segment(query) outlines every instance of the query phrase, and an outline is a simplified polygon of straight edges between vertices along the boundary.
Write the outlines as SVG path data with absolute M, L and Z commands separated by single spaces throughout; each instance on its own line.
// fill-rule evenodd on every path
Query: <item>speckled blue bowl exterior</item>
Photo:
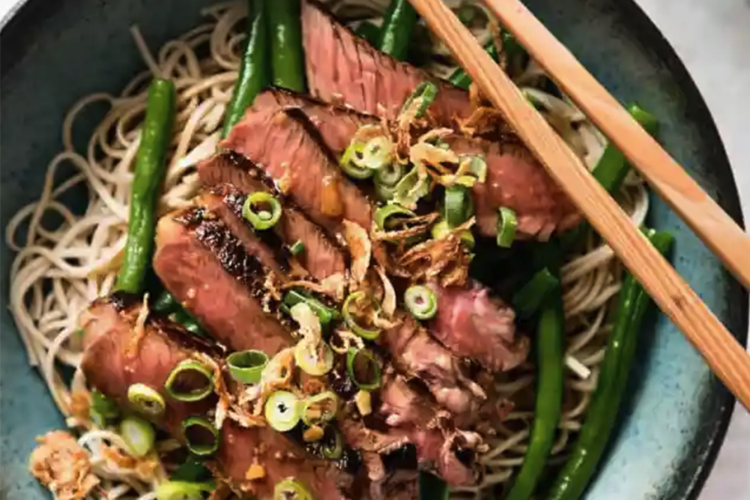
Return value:
M 0 36 L 2 55 L 0 158 L 0 224 L 4 228 L 14 211 L 34 199 L 41 188 L 45 165 L 61 146 L 60 129 L 64 111 L 79 97 L 95 91 L 117 92 L 142 65 L 128 33 L 128 26 L 137 22 L 153 47 L 197 24 L 199 8 L 210 2 L 202 0 L 30 0 L 7 22 Z M 734 401 L 711 374 L 699 356 L 669 321 L 657 315 L 643 330 L 639 361 L 632 371 L 632 382 L 618 431 L 603 466 L 587 495 L 587 500 L 687 500 L 696 498 L 722 441 Z M 637 101 L 660 118 L 662 143 L 733 217 L 742 219 L 737 194 L 725 153 L 705 104 L 673 51 L 640 10 L 627 0 L 528 0 L 529 6 L 608 88 L 623 102 Z M 1 313 L 0 387 L 0 478 L 3 496 L 9 500 L 26 500 L 48 497 L 27 472 L 26 462 L 36 435 L 63 424 L 38 374 L 29 367 L 12 319 L 3 306 Z M 673 264 L 738 339 L 746 341 L 747 295 L 689 230 L 660 200 L 654 198 L 650 224 L 677 235 Z M 2 303 L 7 303 L 10 250 L 0 247 Z

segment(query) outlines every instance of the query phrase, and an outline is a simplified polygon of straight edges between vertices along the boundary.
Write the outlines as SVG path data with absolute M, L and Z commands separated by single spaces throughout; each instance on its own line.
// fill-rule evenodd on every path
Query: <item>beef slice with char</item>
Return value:
M 440 89 L 429 111 L 442 122 L 449 123 L 455 118 L 467 118 L 471 111 L 466 93 L 408 64 L 400 62 L 381 52 L 346 28 L 337 21 L 318 4 L 309 0 L 302 0 L 302 26 L 306 57 L 306 71 L 309 88 L 313 96 L 332 103 L 342 102 L 360 111 L 376 115 L 383 114 L 391 119 L 397 115 L 403 103 L 420 83 L 426 80 L 433 81 Z
M 209 348 L 198 344 L 177 326 L 168 322 L 150 319 L 143 325 L 144 329 L 136 350 L 130 355 L 136 328 L 136 322 L 140 309 L 140 302 L 125 309 L 118 308 L 113 301 L 99 299 L 81 316 L 80 323 L 84 330 L 85 349 L 82 368 L 89 383 L 124 408 L 128 408 L 127 392 L 131 384 L 142 383 L 160 392 L 165 402 L 166 411 L 161 418 L 151 418 L 154 422 L 184 442 L 181 424 L 185 418 L 195 415 L 207 415 L 208 410 L 215 407 L 217 399 L 213 396 L 197 402 L 179 402 L 168 396 L 163 388 L 170 373 L 180 362 L 194 358 L 200 353 L 213 354 Z M 348 497 L 342 492 L 351 485 L 351 477 L 336 468 L 334 464 L 308 455 L 303 449 L 280 434 L 267 427 L 242 428 L 230 420 L 225 420 L 221 430 L 219 448 L 209 464 L 216 474 L 238 492 L 252 493 L 254 498 L 269 500 L 274 498 L 275 483 L 294 476 L 309 488 L 317 499 L 342 500 Z M 266 474 L 262 479 L 251 481 L 246 479 L 247 470 L 254 464 L 262 465 Z
M 220 143 L 222 147 L 243 155 L 258 164 L 305 213 L 311 220 L 333 234 L 340 233 L 342 220 L 350 220 L 368 229 L 371 218 L 371 207 L 368 201 L 351 181 L 342 173 L 331 154 L 322 144 L 304 115 L 294 110 L 271 110 L 262 112 L 251 112 L 246 115 L 240 127 L 235 127 L 226 139 Z
M 205 214 L 199 209 L 192 208 L 163 216 L 157 225 L 156 250 L 153 263 L 155 271 L 165 286 L 198 320 L 217 340 L 234 350 L 258 349 L 274 354 L 291 343 L 289 334 L 269 308 L 263 308 L 263 285 L 268 271 L 256 258 L 247 254 L 243 245 L 219 220 L 204 219 Z
M 298 241 L 304 245 L 304 251 L 296 257 L 309 274 L 317 279 L 322 280 L 334 275 L 345 273 L 347 266 L 346 255 L 319 227 L 308 219 L 290 200 L 282 199 L 283 216 L 270 232 L 275 235 L 289 248 Z M 280 193 L 276 191 L 271 180 L 254 164 L 240 155 L 223 153 L 202 162 L 198 167 L 198 173 L 204 185 L 212 187 L 217 192 L 232 211 L 237 215 L 238 201 L 246 195 L 258 192 L 268 192 L 280 197 Z
M 438 304 L 436 317 L 429 327 L 432 335 L 457 355 L 475 360 L 491 372 L 507 371 L 520 365 L 527 357 L 530 345 L 527 337 L 516 335 L 515 314 L 512 308 L 499 299 L 492 297 L 487 288 L 473 282 L 469 288 L 431 286 L 437 297 Z
M 433 79 L 424 72 L 405 63 L 399 62 L 380 52 L 345 28 L 315 3 L 308 0 L 303 2 L 303 30 L 306 46 L 306 60 L 308 80 L 312 93 L 317 97 L 330 103 L 343 102 L 359 111 L 393 118 L 399 111 L 403 103 L 420 82 Z M 480 153 L 488 160 L 488 182 L 483 185 L 477 184 L 474 189 L 477 206 L 478 228 L 483 235 L 492 236 L 496 235 L 498 207 L 508 207 L 518 212 L 518 237 L 546 240 L 553 231 L 561 232 L 575 226 L 582 218 L 564 193 L 551 178 L 540 163 L 518 142 L 512 147 L 456 136 L 446 141 L 459 153 Z M 473 112 L 467 93 L 443 82 L 436 82 L 439 88 L 436 98 L 428 111 L 443 125 L 452 126 L 454 117 L 466 118 Z M 339 130 L 343 132 L 347 127 L 326 125 L 329 137 Z M 342 143 L 340 139 L 327 139 L 330 144 Z M 303 108 L 312 109 L 312 104 L 308 103 Z M 326 118 L 330 119 L 330 113 L 325 113 Z
M 141 307 L 140 301 L 132 301 L 128 307 L 120 307 L 116 300 L 104 298 L 94 302 L 79 318 L 79 325 L 84 331 L 84 352 L 81 367 L 88 383 L 116 402 L 122 408 L 136 411 L 128 399 L 128 388 L 134 384 L 144 384 L 160 393 L 165 402 L 165 413 L 153 421 L 183 441 L 181 422 L 191 414 L 203 414 L 216 405 L 216 398 L 212 396 L 197 402 L 183 402 L 175 400 L 166 393 L 164 386 L 174 368 L 182 362 L 193 358 L 197 352 L 211 353 L 210 347 L 201 344 L 177 326 L 165 321 L 148 321 L 143 328 L 144 333 L 138 338 L 136 331 L 136 323 Z M 203 387 L 203 380 L 195 380 L 192 389 Z M 191 388 L 191 380 L 183 380 L 185 389 Z

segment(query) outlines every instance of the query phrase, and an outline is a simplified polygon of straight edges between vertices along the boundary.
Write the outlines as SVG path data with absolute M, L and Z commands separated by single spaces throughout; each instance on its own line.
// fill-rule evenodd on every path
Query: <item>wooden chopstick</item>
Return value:
M 578 158 L 528 102 L 508 77 L 484 51 L 471 34 L 441 0 L 411 0 L 412 4 L 471 76 L 485 95 L 497 106 L 521 138 L 565 191 L 597 231 L 613 249 L 616 254 L 643 285 L 659 306 L 702 354 L 711 368 L 747 409 L 750 409 L 750 358 L 741 346 L 671 266 L 648 242 L 615 201 L 594 179 Z
M 646 133 L 620 104 L 580 63 L 519 0 L 483 0 L 506 28 L 512 32 L 533 57 L 609 139 L 613 141 L 654 189 L 725 264 L 730 271 L 743 283 L 744 287 L 750 289 L 750 238 L 650 135 Z

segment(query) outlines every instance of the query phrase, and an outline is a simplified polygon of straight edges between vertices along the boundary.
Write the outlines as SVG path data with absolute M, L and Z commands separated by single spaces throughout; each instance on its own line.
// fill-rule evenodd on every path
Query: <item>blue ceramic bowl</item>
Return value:
M 64 111 L 79 97 L 95 91 L 117 92 L 142 66 L 127 29 L 136 22 L 154 46 L 196 25 L 200 8 L 211 0 L 28 0 L 5 22 L 0 38 L 2 72 L 0 117 L 2 121 L 0 158 L 2 167 L 0 225 L 4 228 L 13 212 L 35 198 L 41 189 L 45 165 L 61 147 L 60 130 Z M 605 461 L 586 497 L 590 500 L 688 500 L 696 498 L 719 450 L 732 409 L 733 399 L 710 372 L 698 354 L 667 319 L 659 315 L 644 328 L 638 364 L 633 367 L 629 395 L 621 415 L 621 421 Z M 681 62 L 647 17 L 630 0 L 527 0 L 530 7 L 614 95 L 624 102 L 638 101 L 661 120 L 661 142 L 690 173 L 738 222 L 741 218 L 739 199 L 728 162 L 709 112 Z M 36 436 L 63 424 L 37 372 L 29 368 L 12 319 L 3 306 L 1 316 L 0 402 L 2 491 L 8 500 L 26 500 L 48 497 L 28 473 L 26 463 Z M 659 200 L 654 198 L 650 225 L 672 231 L 676 238 L 673 264 L 737 338 L 744 342 L 747 330 L 747 295 L 683 223 Z M 7 303 L 8 271 L 12 255 L 7 247 L 0 247 L 3 303 Z

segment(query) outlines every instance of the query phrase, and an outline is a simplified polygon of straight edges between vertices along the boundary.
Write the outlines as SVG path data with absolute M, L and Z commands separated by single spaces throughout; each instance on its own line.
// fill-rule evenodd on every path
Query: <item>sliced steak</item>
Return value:
M 474 282 L 470 289 L 454 287 L 444 288 L 432 287 L 438 298 L 437 316 L 430 326 L 431 334 L 457 355 L 478 361 L 483 367 L 492 372 L 505 371 L 516 367 L 526 360 L 529 350 L 528 338 L 516 335 L 515 314 L 511 307 L 498 299 L 491 297 L 488 289 Z
M 165 286 L 199 321 L 219 341 L 234 350 L 257 349 L 274 354 L 291 342 L 288 333 L 269 309 L 263 306 L 264 283 L 268 270 L 258 259 L 247 254 L 243 245 L 220 221 L 214 218 L 207 218 L 204 211 L 193 208 L 164 216 L 158 223 L 156 242 L 157 248 L 153 263 L 155 271 Z
M 322 280 L 336 274 L 342 274 L 347 270 L 346 254 L 326 236 L 319 226 L 310 221 L 291 201 L 286 199 L 282 201 L 283 215 L 278 224 L 265 236 L 275 235 L 288 247 L 299 241 L 303 243 L 305 249 L 297 258 L 305 269 L 316 279 Z M 244 202 L 244 195 L 260 191 L 270 192 L 278 196 L 271 180 L 254 164 L 240 155 L 227 153 L 217 155 L 201 163 L 198 168 L 199 175 L 204 185 L 213 187 L 235 214 L 241 217 L 241 209 L 240 198 Z
M 402 315 L 402 323 L 398 326 L 385 331 L 380 338 L 393 357 L 393 363 L 399 371 L 422 381 L 439 404 L 450 411 L 461 421 L 471 420 L 484 399 L 482 390 L 463 373 L 461 361 L 449 350 L 433 338 L 430 334 L 408 315 Z
M 210 349 L 177 326 L 165 321 L 148 321 L 143 327 L 143 334 L 139 337 L 135 329 L 141 306 L 141 302 L 131 300 L 125 307 L 115 299 L 98 299 L 79 317 L 79 325 L 84 331 L 84 353 L 81 366 L 88 382 L 123 408 L 135 411 L 128 399 L 128 390 L 131 385 L 141 383 L 159 392 L 164 399 L 166 408 L 163 415 L 153 421 L 181 439 L 181 421 L 193 414 L 201 414 L 216 406 L 216 399 L 211 397 L 195 402 L 183 402 L 175 400 L 166 393 L 164 386 L 172 370 L 183 361 L 191 359 L 196 352 L 211 353 Z
M 370 124 L 376 124 L 380 121 L 376 116 L 364 114 L 351 109 L 329 104 L 307 96 L 280 89 L 272 88 L 263 92 L 256 97 L 250 112 L 266 112 L 270 110 L 291 109 L 297 109 L 304 113 L 319 132 L 323 142 L 330 151 L 338 158 L 350 144 L 351 139 L 359 127 Z M 241 121 L 235 128 L 240 130 L 244 125 Z
M 343 102 L 360 111 L 392 118 L 397 115 L 403 103 L 419 84 L 427 79 L 439 85 L 439 92 L 429 111 L 439 120 L 450 124 L 455 116 L 465 118 L 472 114 L 467 94 L 463 91 L 433 78 L 424 72 L 408 64 L 400 62 L 381 52 L 343 26 L 317 4 L 309 0 L 302 0 L 302 25 L 306 58 L 306 70 L 309 88 L 314 96 L 328 102 Z
M 294 110 L 270 110 L 247 114 L 240 128 L 235 128 L 220 146 L 246 156 L 257 163 L 272 178 L 281 185 L 281 191 L 293 199 L 312 221 L 322 226 L 332 233 L 341 232 L 341 222 L 345 219 L 369 228 L 371 213 L 370 203 L 354 184 L 342 174 L 331 154 L 320 143 L 317 133 L 301 112 Z
M 149 320 L 143 325 L 143 332 L 136 346 L 134 342 L 137 320 L 141 305 L 137 302 L 122 310 L 116 303 L 102 298 L 96 302 L 82 315 L 80 323 L 84 330 L 85 351 L 82 368 L 89 383 L 124 408 L 131 408 L 126 395 L 131 384 L 140 383 L 159 391 L 165 401 L 165 414 L 151 420 L 182 441 L 182 421 L 189 416 L 206 414 L 217 404 L 214 396 L 195 402 L 179 402 L 168 396 L 163 388 L 170 373 L 180 362 L 194 358 L 199 352 L 210 353 L 206 348 L 192 342 L 190 335 L 165 321 Z M 337 469 L 334 463 L 317 459 L 280 434 L 267 427 L 242 428 L 230 420 L 225 420 L 221 430 L 220 446 L 215 456 L 215 462 L 208 463 L 218 476 L 229 483 L 238 492 L 252 494 L 254 498 L 269 500 L 274 499 L 274 486 L 278 482 L 293 476 L 304 483 L 318 499 L 343 500 L 349 496 L 341 493 L 351 485 L 351 477 Z M 262 465 L 265 474 L 261 479 L 250 481 L 245 477 L 252 464 Z M 138 348 L 131 355 L 130 350 L 134 347 Z

